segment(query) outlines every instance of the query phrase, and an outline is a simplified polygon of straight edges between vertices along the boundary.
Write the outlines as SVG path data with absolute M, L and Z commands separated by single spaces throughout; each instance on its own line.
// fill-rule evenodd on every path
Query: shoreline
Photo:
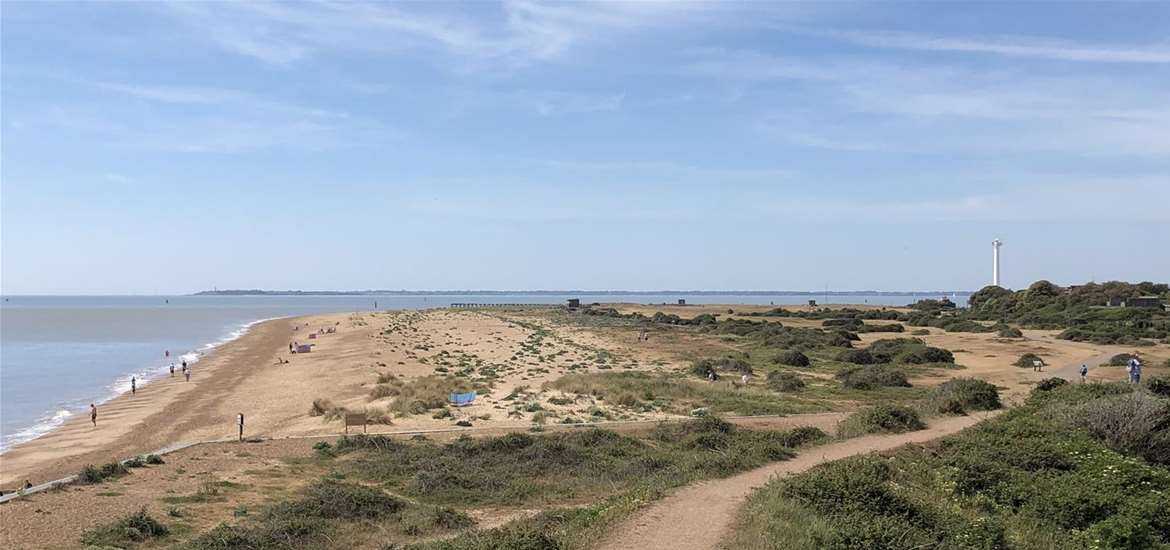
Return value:
M 172 379 L 166 366 L 139 386 L 137 394 L 124 391 L 98 402 L 98 427 L 91 426 L 88 411 L 72 412 L 58 425 L 36 437 L 7 447 L 0 457 L 0 489 L 15 489 L 27 479 L 35 484 L 73 474 L 87 463 L 100 464 L 148 452 L 181 441 L 207 426 L 206 418 L 189 418 L 183 405 L 207 399 L 209 394 L 222 391 L 225 380 L 247 377 L 252 370 L 245 367 L 261 361 L 268 362 L 283 349 L 285 340 L 292 335 L 292 321 L 313 316 L 256 320 L 243 326 L 239 335 L 206 345 L 193 353 L 200 353 L 197 359 L 189 362 L 194 370 L 189 384 L 178 372 Z M 120 377 L 110 385 L 117 387 Z
M 0 461 L 7 454 L 18 447 L 49 435 L 63 426 L 71 419 L 80 415 L 87 416 L 89 411 L 81 404 L 75 408 L 59 407 L 39 417 L 30 425 L 20 428 L 0 441 Z M 111 383 L 104 386 L 106 391 L 103 396 L 80 401 L 90 401 L 100 407 L 130 392 L 130 381 L 132 377 L 137 377 L 139 390 L 166 378 L 169 373 L 168 364 L 152 366 L 116 376 Z M 176 365 L 185 360 L 192 366 L 223 346 L 243 338 L 256 324 L 290 317 L 274 317 L 259 319 L 240 324 L 221 338 L 201 345 L 193 350 L 171 356 Z M 4 472 L 0 467 L 0 476 Z

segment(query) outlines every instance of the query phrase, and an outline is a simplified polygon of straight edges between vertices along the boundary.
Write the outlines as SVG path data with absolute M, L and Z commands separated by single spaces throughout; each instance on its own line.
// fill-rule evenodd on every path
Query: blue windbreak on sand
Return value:
M 470 392 L 462 393 L 453 393 L 449 395 L 449 402 L 455 406 L 464 406 L 472 404 L 477 396 L 475 391 Z

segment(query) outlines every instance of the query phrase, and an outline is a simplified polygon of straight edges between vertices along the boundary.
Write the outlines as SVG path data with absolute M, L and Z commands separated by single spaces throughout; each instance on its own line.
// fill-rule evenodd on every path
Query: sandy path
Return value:
M 751 491 L 765 484 L 774 475 L 789 475 L 802 472 L 820 464 L 859 454 L 892 449 L 905 444 L 923 442 L 954 433 L 985 419 L 995 413 L 980 413 L 976 415 L 935 419 L 926 430 L 896 435 L 866 436 L 812 448 L 787 461 L 775 463 L 728 478 L 703 482 L 686 487 L 650 506 L 619 526 L 596 547 L 601 550 L 644 549 L 698 550 L 717 548 L 734 522 L 736 512 Z

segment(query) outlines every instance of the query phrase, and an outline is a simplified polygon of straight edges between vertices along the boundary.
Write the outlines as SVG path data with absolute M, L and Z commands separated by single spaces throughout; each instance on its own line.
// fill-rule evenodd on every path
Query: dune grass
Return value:
M 1066 384 L 1036 391 L 1024 406 L 956 435 L 925 446 L 906 447 L 895 452 L 836 461 L 784 480 L 774 480 L 751 496 L 728 547 L 745 549 L 936 548 L 1138 549 L 1170 547 L 1170 470 L 1150 441 L 1170 441 L 1167 422 L 1127 423 L 1110 420 L 1139 413 L 1170 417 L 1170 400 L 1125 385 L 1105 384 Z
M 679 423 L 665 424 L 636 437 L 593 428 L 537 435 L 518 433 L 483 439 L 464 438 L 445 444 L 364 435 L 340 438 L 334 445 L 321 445 L 314 460 L 332 473 L 310 484 L 295 497 L 269 505 L 259 513 L 233 524 L 224 523 L 186 542 L 194 550 L 237 548 L 344 548 L 354 546 L 389 547 L 412 544 L 423 548 L 556 548 L 578 545 L 603 526 L 661 495 L 668 489 L 700 479 L 726 476 L 793 456 L 795 448 L 827 438 L 815 427 L 773 432 L 742 429 L 713 416 Z M 494 529 L 476 529 L 466 510 L 486 507 L 494 510 L 544 508 L 544 513 Z M 458 535 L 443 542 L 424 542 L 428 538 Z

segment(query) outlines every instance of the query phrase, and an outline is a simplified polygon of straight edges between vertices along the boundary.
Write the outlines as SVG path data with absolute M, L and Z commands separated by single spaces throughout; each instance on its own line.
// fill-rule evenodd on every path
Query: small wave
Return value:
M 6 436 L 0 442 L 0 454 L 5 453 L 15 445 L 36 439 L 50 432 L 63 424 L 75 411 L 60 409 L 41 418 L 33 425 Z M 170 362 L 161 365 L 149 367 L 120 376 L 107 386 L 105 396 L 93 401 L 98 404 L 105 403 L 131 390 L 131 379 L 135 378 L 139 389 L 151 381 L 165 377 L 169 372 Z M 200 360 L 211 350 L 244 336 L 256 324 L 280 318 L 272 317 L 253 321 L 239 325 L 222 338 L 203 345 L 198 350 L 178 354 L 178 361 L 185 361 L 190 365 Z
M 71 410 L 60 409 L 52 413 L 39 418 L 36 423 L 29 427 L 8 435 L 0 443 L 0 453 L 5 452 L 13 446 L 28 441 L 35 439 L 55 429 L 63 424 L 68 418 L 74 414 Z

